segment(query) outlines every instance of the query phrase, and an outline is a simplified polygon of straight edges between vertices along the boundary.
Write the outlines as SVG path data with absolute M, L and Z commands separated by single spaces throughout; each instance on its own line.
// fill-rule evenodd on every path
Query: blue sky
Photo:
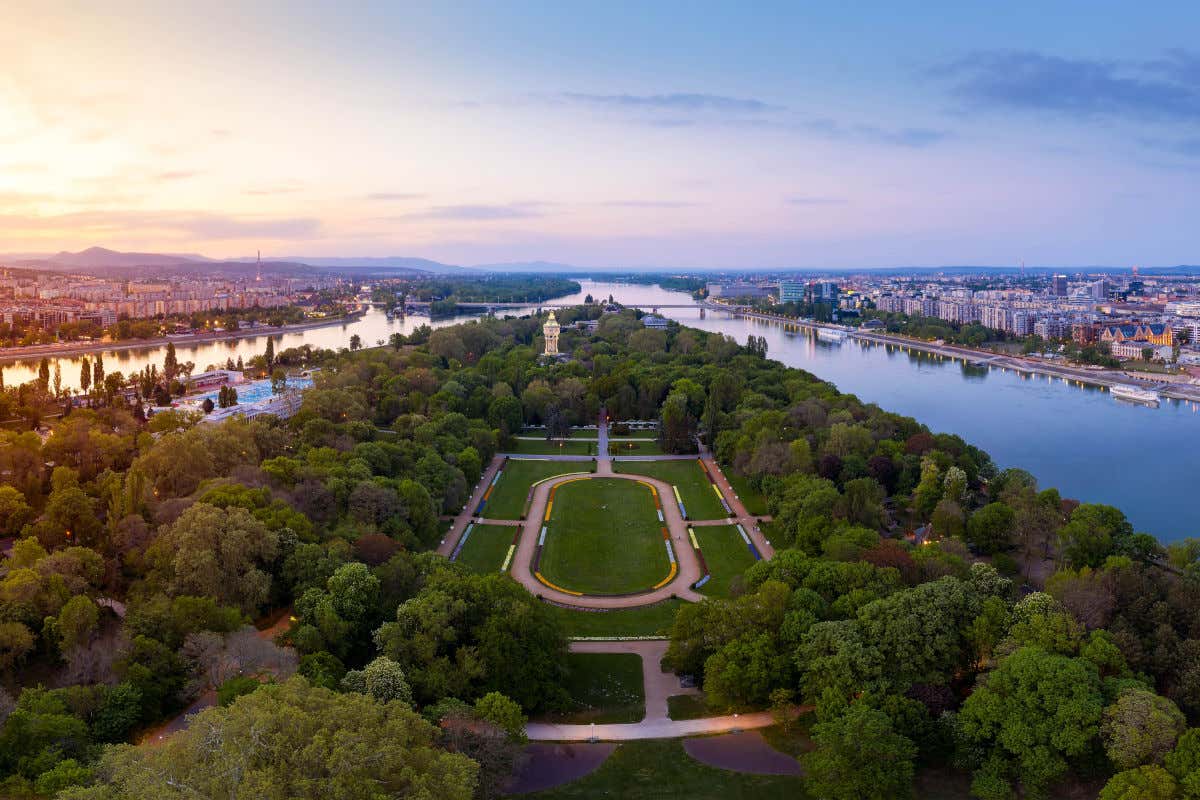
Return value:
M 552 4 L 225 4 L 116 3 L 102 8 L 64 2 L 12 5 L 0 34 L 0 224 L 3 252 L 103 246 L 238 255 L 413 255 L 464 264 L 544 259 L 590 266 L 809 267 L 976 264 L 1141 265 L 1196 263 L 1200 125 L 1200 11 L 1193 3 L 1158 3 L 1152 10 L 1119 3 L 899 4 Z

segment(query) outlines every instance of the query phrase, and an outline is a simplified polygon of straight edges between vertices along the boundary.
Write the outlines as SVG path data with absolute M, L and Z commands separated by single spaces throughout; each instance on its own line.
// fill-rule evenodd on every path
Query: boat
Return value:
M 1110 391 L 1114 398 L 1122 400 L 1155 406 L 1159 406 L 1160 398 L 1157 392 L 1152 391 L 1135 386 L 1126 384 L 1117 384 L 1111 387 Z
M 846 333 L 841 330 L 821 327 L 817 329 L 817 338 L 823 341 L 833 343 L 840 343 L 844 341 L 846 337 Z

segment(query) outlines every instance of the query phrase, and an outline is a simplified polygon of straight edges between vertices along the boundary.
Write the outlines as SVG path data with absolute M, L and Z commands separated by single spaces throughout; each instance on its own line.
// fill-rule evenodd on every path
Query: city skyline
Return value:
M 1184 4 L 1168 4 L 1154 17 L 1080 4 L 1007 6 L 1003 18 L 941 2 L 906 12 L 876 5 L 852 15 L 825 8 L 704 6 L 574 10 L 533 4 L 407 7 L 362 6 L 349 15 L 331 5 L 262 4 L 239 10 L 125 3 L 101 12 L 80 4 L 14 5 L 0 34 L 0 220 L 3 252 L 49 252 L 90 247 L 242 257 L 258 248 L 282 255 L 423 257 L 458 265 L 547 259 L 590 267 L 734 268 L 761 269 L 1040 263 L 1064 266 L 1195 263 L 1190 221 L 1200 209 L 1194 174 L 1200 165 L 1200 57 L 1179 34 L 1200 16 Z

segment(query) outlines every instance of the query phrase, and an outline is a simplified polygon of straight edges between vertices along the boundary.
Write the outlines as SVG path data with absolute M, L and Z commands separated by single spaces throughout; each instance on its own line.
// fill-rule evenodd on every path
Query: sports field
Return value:
M 546 580 L 559 587 L 586 594 L 620 594 L 649 590 L 668 576 L 671 567 L 651 490 L 645 485 L 629 480 L 610 478 L 592 478 L 559 485 L 553 497 L 539 571 Z

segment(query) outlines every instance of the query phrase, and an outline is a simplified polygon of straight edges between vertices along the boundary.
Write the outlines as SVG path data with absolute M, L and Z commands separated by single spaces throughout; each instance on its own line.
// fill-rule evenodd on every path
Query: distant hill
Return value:
M 201 255 L 190 255 L 126 252 L 121 252 L 99 247 L 92 247 L 76 253 L 63 251 L 56 254 L 30 257 L 27 253 L 24 258 L 3 256 L 15 262 L 39 266 L 49 269 L 87 269 L 121 267 L 160 266 L 175 266 L 211 262 Z
M 286 260 L 323 268 L 361 272 L 365 271 L 382 274 L 396 271 L 419 272 L 438 274 L 457 274 L 479 271 L 478 269 L 446 264 L 428 259 L 409 257 L 318 257 L 290 256 Z
M 423 258 L 398 256 L 378 257 L 321 257 L 290 256 L 262 261 L 264 269 L 297 271 L 330 270 L 363 276 L 439 275 L 462 276 L 509 272 L 584 276 L 611 273 L 658 273 L 787 275 L 831 275 L 861 273 L 900 275 L 967 275 L 984 274 L 1013 275 L 1022 268 L 1014 266 L 948 265 L 934 267 L 888 266 L 855 269 L 810 267 L 802 268 L 755 268 L 733 269 L 669 268 L 641 265 L 630 267 L 582 267 L 566 263 L 541 260 L 491 263 L 468 266 L 453 265 Z M 43 270 L 80 271 L 113 274 L 148 268 L 169 267 L 178 271 L 228 271 L 237 273 L 256 268 L 256 256 L 227 259 L 215 259 L 199 254 L 124 252 L 96 246 L 77 252 L 0 254 L 0 262 L 8 266 Z M 1032 275 L 1055 273 L 1130 274 L 1130 266 L 1025 266 L 1025 272 Z M 1141 275 L 1200 275 L 1200 265 L 1139 267 Z
M 479 271 L 498 272 L 524 272 L 547 273 L 580 272 L 588 272 L 599 271 L 563 263 L 543 261 L 532 261 L 530 262 L 506 262 L 475 265 L 474 269 Z

